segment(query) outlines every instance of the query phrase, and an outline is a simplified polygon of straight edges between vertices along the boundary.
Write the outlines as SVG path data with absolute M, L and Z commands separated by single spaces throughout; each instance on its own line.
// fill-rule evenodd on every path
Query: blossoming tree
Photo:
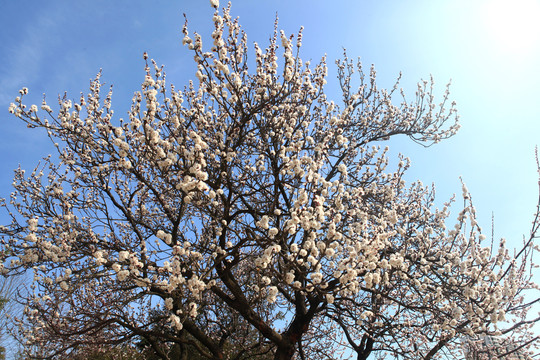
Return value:
M 219 359 L 276 358 L 328 359 L 352 356 L 363 359 L 388 355 L 402 359 L 435 359 L 457 351 L 462 338 L 479 334 L 515 336 L 525 347 L 533 344 L 529 326 L 537 320 L 526 315 L 531 305 L 522 293 L 537 290 L 529 275 L 538 220 L 520 250 L 510 255 L 502 242 L 494 250 L 478 225 L 468 191 L 463 189 L 464 207 L 450 229 L 449 208 L 435 209 L 433 190 L 417 182 L 407 187 L 403 178 L 410 161 L 403 156 L 391 170 L 386 149 L 379 145 L 400 134 L 426 146 L 452 136 L 458 129 L 456 111 L 446 92 L 438 106 L 433 96 L 433 82 L 420 82 L 413 102 L 407 102 L 396 86 L 389 91 L 377 87 L 374 69 L 364 74 L 361 66 L 346 58 L 337 62 L 342 98 L 334 103 L 323 92 L 328 69 L 324 57 L 316 66 L 299 59 L 302 33 L 290 37 L 276 27 L 266 49 L 255 43 L 252 50 L 229 6 L 219 11 L 217 0 L 212 0 L 214 29 L 210 46 L 197 33 L 190 36 L 186 22 L 183 42 L 194 55 L 197 79 L 181 90 L 166 84 L 164 71 L 145 55 L 146 76 L 126 118 L 118 118 L 111 106 L 112 89 L 103 93 L 99 74 L 91 83 L 89 94 L 76 101 L 60 98 L 57 113 L 44 101 L 41 107 L 24 105 L 25 88 L 9 110 L 30 127 L 44 128 L 58 150 L 58 157 L 48 157 L 29 174 L 17 169 L 10 199 L 4 203 L 12 222 L 2 227 L 1 270 L 6 274 L 32 270 L 35 276 L 20 331 L 42 356 L 63 356 L 83 346 L 124 344 L 140 337 L 163 359 L 171 357 L 163 343 L 196 352 L 200 358 Z M 359 73 L 358 86 L 353 86 L 355 72 Z

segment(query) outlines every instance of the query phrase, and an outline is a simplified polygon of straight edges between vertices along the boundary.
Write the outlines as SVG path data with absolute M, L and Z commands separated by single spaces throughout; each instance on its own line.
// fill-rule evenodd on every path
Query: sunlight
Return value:
M 512 1 L 502 0 L 493 0 L 484 3 L 483 12 L 483 25 L 485 29 L 489 46 L 502 53 L 510 54 L 519 56 L 528 55 L 538 47 L 540 40 L 540 27 L 538 19 L 540 18 L 540 1 L 536 0 L 516 0 Z

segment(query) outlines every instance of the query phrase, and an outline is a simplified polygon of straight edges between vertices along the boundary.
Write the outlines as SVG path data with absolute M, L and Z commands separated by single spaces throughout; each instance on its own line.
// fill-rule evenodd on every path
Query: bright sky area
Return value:
M 412 159 L 412 167 L 407 178 L 428 184 L 435 183 L 440 203 L 461 192 L 460 175 L 471 192 L 483 227 L 488 236 L 491 232 L 491 217 L 494 213 L 496 238 L 506 237 L 510 246 L 517 246 L 529 232 L 538 197 L 538 178 L 534 156 L 540 130 L 539 96 L 540 72 L 540 0 L 453 0 L 365 1 L 235 0 L 232 5 L 232 14 L 239 17 L 250 42 L 267 43 L 277 12 L 280 27 L 288 33 L 296 33 L 301 25 L 305 26 L 302 58 L 317 61 L 326 53 L 330 64 L 328 97 L 340 101 L 340 94 L 336 89 L 334 60 L 342 55 L 344 47 L 352 58 L 360 56 L 366 68 L 375 63 L 380 86 L 391 87 L 399 72 L 403 72 L 402 86 L 413 100 L 417 81 L 434 76 L 437 85 L 436 92 L 442 96 L 445 84 L 452 78 L 451 97 L 457 101 L 462 127 L 456 137 L 426 149 L 403 138 L 389 143 L 391 151 L 404 153 Z M 0 193 L 3 198 L 9 196 L 12 172 L 18 165 L 31 170 L 51 149 L 44 132 L 28 129 L 8 112 L 8 107 L 22 87 L 29 87 L 28 104 L 40 104 L 45 92 L 50 105 L 66 90 L 69 98 L 77 99 L 81 91 L 86 92 L 90 80 L 102 67 L 104 83 L 114 84 L 113 106 L 119 117 L 125 116 L 133 92 L 139 90 L 144 76 L 144 50 L 159 64 L 164 64 L 168 82 L 182 88 L 196 71 L 190 52 L 181 45 L 181 28 L 184 22 L 183 13 L 188 17 L 190 32 L 197 31 L 208 36 L 213 12 L 208 1 L 104 1 L 2 1 L 0 9 L 0 119 L 3 129 L 0 133 Z M 460 208 L 460 202 L 454 206 L 453 217 Z

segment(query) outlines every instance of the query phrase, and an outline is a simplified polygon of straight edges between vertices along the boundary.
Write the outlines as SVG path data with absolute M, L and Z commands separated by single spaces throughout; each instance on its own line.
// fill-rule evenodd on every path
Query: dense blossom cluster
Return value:
M 51 156 L 29 174 L 17 169 L 11 198 L 5 203 L 13 222 L 2 228 L 1 268 L 4 273 L 34 270 L 34 283 L 21 327 L 30 345 L 36 345 L 46 355 L 67 353 L 77 344 L 120 343 L 138 336 L 153 344 L 160 342 L 195 345 L 200 356 L 216 359 L 254 357 L 271 352 L 276 359 L 289 359 L 299 352 L 303 358 L 330 359 L 327 349 L 352 349 L 361 360 L 373 353 L 407 359 L 432 359 L 456 351 L 462 337 L 483 334 L 513 336 L 526 345 L 531 339 L 524 290 L 538 291 L 528 274 L 536 226 L 521 250 L 512 256 L 502 240 L 497 248 L 485 240 L 467 189 L 463 188 L 464 206 L 451 229 L 448 204 L 441 209 L 434 208 L 434 191 L 418 182 L 407 187 L 402 177 L 410 162 L 403 156 L 392 171 L 382 142 L 401 134 L 427 146 L 452 136 L 458 129 L 456 111 L 446 92 L 440 105 L 435 104 L 432 81 L 419 83 L 414 102 L 394 103 L 399 96 L 398 84 L 389 91 L 377 88 L 374 69 L 364 76 L 361 65 L 345 59 L 337 62 L 343 104 L 328 100 L 324 92 L 327 73 L 326 59 L 315 65 L 298 58 L 303 32 L 291 37 L 276 29 L 266 49 L 254 43 L 255 69 L 248 71 L 248 38 L 230 12 L 230 5 L 221 11 L 217 0 L 212 0 L 214 29 L 209 46 L 184 26 L 182 43 L 192 51 L 197 68 L 195 81 L 182 90 L 166 85 L 164 70 L 146 57 L 146 76 L 126 118 L 117 119 L 111 106 L 112 91 L 103 92 L 99 74 L 91 83 L 89 94 L 75 102 L 61 97 L 57 114 L 45 101 L 40 107 L 23 105 L 24 89 L 9 110 L 32 127 L 44 128 L 60 153 L 57 164 Z M 359 73 L 359 87 L 352 86 L 354 72 Z

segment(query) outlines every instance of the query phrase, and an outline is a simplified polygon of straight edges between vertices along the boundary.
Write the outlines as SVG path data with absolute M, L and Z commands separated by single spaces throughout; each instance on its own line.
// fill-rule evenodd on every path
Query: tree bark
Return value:
M 357 360 L 367 360 L 373 349 L 373 344 L 374 342 L 372 338 L 366 335 L 364 335 L 362 339 L 362 349 L 363 350 L 359 351 L 355 349 L 358 353 L 357 354 Z
M 274 360 L 291 360 L 294 354 L 294 345 L 290 345 L 292 346 L 284 347 L 278 347 L 276 351 L 274 356 Z

